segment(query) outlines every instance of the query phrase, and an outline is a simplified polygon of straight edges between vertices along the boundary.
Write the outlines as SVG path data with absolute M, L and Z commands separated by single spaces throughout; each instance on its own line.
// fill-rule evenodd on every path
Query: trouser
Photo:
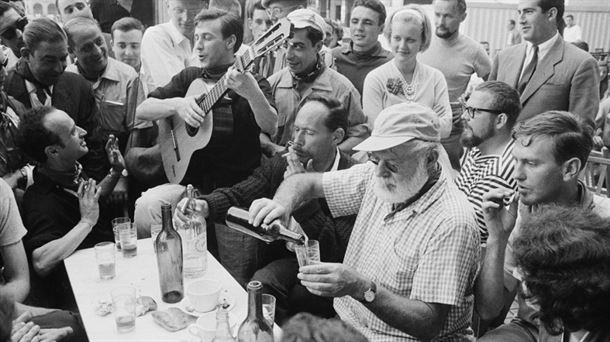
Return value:
M 276 299 L 275 321 L 281 326 L 284 322 L 297 313 L 302 312 L 308 312 L 321 317 L 328 318 L 334 317 L 336 314 L 333 308 L 333 299 L 331 298 L 317 296 L 310 293 L 300 282 L 297 277 L 299 265 L 295 256 L 291 256 L 273 261 L 255 273 L 253 279 L 260 281 L 263 285 L 263 292 L 273 295 Z
M 62 340 L 62 342 L 83 342 L 88 341 L 88 339 L 81 320 L 80 315 L 69 311 L 57 310 L 44 315 L 33 317 L 30 321 L 40 326 L 41 329 L 46 329 L 68 327 L 72 328 L 72 333 Z
M 538 334 L 538 327 L 537 327 L 531 323 L 519 318 L 512 319 L 512 321 L 486 333 L 485 335 L 478 339 L 478 342 L 536 342 Z

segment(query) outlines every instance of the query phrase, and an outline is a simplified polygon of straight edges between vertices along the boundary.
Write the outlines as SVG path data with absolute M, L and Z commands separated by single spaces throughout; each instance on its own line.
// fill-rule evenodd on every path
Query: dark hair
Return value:
M 282 327 L 283 332 L 281 342 L 363 342 L 367 341 L 366 337 L 353 327 L 339 319 L 326 319 L 320 318 L 309 313 L 299 313 L 288 320 Z
M 522 223 L 522 234 L 515 240 L 514 249 L 517 264 L 522 270 L 527 291 L 526 296 L 531 296 L 540 307 L 540 319 L 548 331 L 554 334 L 560 334 L 564 328 L 570 331 L 577 331 L 582 329 L 593 332 L 610 329 L 610 220 L 601 218 L 592 212 L 589 207 L 563 207 L 555 205 L 548 205 L 540 208 L 536 215 L 528 215 Z
M 380 25 L 384 24 L 387 17 L 387 14 L 386 9 L 382 2 L 378 0 L 355 0 L 354 3 L 352 7 L 352 12 L 354 8 L 362 6 L 370 9 L 378 13 L 379 15 L 379 20 L 378 25 Z
M 36 161 L 43 163 L 46 162 L 47 158 L 45 151 L 46 146 L 57 145 L 63 146 L 63 143 L 58 135 L 44 127 L 44 120 L 47 115 L 57 110 L 51 106 L 43 106 L 28 110 L 24 115 L 19 127 L 18 142 L 21 148 L 25 153 Z
M 574 16 L 571 14 L 569 14 L 564 17 L 574 19 Z
M 465 0 L 456 0 L 457 7 L 458 11 L 462 14 L 466 12 L 467 8 L 467 5 Z M 433 0 L 436 1 L 454 1 L 452 0 Z
M 241 16 L 242 12 L 241 4 L 240 4 L 238 0 L 210 0 L 208 8 L 211 9 L 218 9 L 226 11 L 239 17 Z
M 138 31 L 144 32 L 144 27 L 140 20 L 132 17 L 125 17 L 113 22 L 110 33 L 112 38 L 114 39 L 114 31 L 117 30 L 124 32 L 135 30 L 140 30 Z
M 529 146 L 533 140 L 539 137 L 550 137 L 553 142 L 553 155 L 558 164 L 560 164 L 574 157 L 578 158 L 581 162 L 581 168 L 584 168 L 593 146 L 593 130 L 594 124 L 590 119 L 586 119 L 568 112 L 558 111 L 547 111 L 515 126 L 513 133 L 513 138 L 520 141 L 523 146 Z
M 509 23 L 512 25 L 516 25 L 516 24 L 515 20 L 511 19 L 509 19 Z
M 304 28 L 295 29 L 295 31 L 300 30 L 305 30 L 306 32 L 306 38 L 310 40 L 313 46 L 319 42 L 323 41 L 324 36 L 324 32 L 321 32 L 309 26 L 308 26 Z
M 221 31 L 224 40 L 233 35 L 237 38 L 234 47 L 234 52 L 237 52 L 243 41 L 243 24 L 241 19 L 233 14 L 223 10 L 215 8 L 208 9 L 204 9 L 199 12 L 193 21 L 197 24 L 201 22 L 219 19 L 221 26 Z
M 538 0 L 539 5 L 545 13 L 553 7 L 557 9 L 556 23 L 559 33 L 563 33 L 564 28 L 565 24 L 563 17 L 565 10 L 565 0 Z
M 96 20 L 91 18 L 83 17 L 74 17 L 64 24 L 64 30 L 68 38 L 68 43 L 71 48 L 75 49 L 74 39 L 74 35 L 78 32 L 85 28 L 98 28 L 101 34 L 101 28 Z
M 341 128 L 347 133 L 348 125 L 348 114 L 346 109 L 339 100 L 333 98 L 318 94 L 312 94 L 307 97 L 303 103 L 303 105 L 309 102 L 318 102 L 324 105 L 329 111 L 329 113 L 324 123 L 327 128 L 331 131 L 335 131 L 336 129 Z
M 484 92 L 493 96 L 493 101 L 490 105 L 490 109 L 494 109 L 502 111 L 507 117 L 507 125 L 508 129 L 512 129 L 515 124 L 522 109 L 519 92 L 504 82 L 498 81 L 487 81 L 477 86 L 474 91 Z
M 323 19 L 325 20 L 326 24 L 333 28 L 333 32 L 337 37 L 338 42 L 342 42 L 341 41 L 343 37 L 343 29 L 340 23 L 336 21 L 332 20 L 328 18 Z
M 580 40 L 576 41 L 570 43 L 575 46 L 584 51 L 589 52 L 589 46 L 587 42 Z
M 67 42 L 67 36 L 63 29 L 53 20 L 46 18 L 39 18 L 30 22 L 24 29 L 23 36 L 24 45 L 28 50 L 33 51 L 36 49 L 41 42 L 55 43 L 60 42 Z
M 248 18 L 252 18 L 255 10 L 262 10 L 264 11 L 265 9 L 262 4 L 261 0 L 248 0 L 246 6 L 246 17 Z

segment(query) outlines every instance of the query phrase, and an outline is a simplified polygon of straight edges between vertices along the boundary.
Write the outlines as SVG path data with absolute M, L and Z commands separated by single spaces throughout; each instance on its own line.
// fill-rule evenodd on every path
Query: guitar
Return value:
M 185 96 L 199 95 L 196 99 L 197 104 L 207 114 L 200 127 L 196 128 L 189 125 L 176 114 L 158 121 L 159 135 L 159 142 L 163 164 L 166 176 L 171 183 L 180 183 L 186 174 L 193 153 L 204 148 L 210 141 L 213 129 L 213 113 L 212 109 L 216 103 L 222 99 L 229 90 L 225 85 L 225 75 L 209 90 L 202 78 L 195 79 L 191 84 Z M 285 18 L 280 20 L 251 45 L 249 49 L 240 56 L 236 56 L 234 67 L 240 71 L 244 71 L 255 59 L 275 49 L 292 35 L 292 24 Z

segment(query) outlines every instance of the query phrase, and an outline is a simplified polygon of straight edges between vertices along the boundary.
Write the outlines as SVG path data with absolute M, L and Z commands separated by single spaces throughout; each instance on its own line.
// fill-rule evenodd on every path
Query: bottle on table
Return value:
M 246 318 L 239 328 L 237 338 L 238 342 L 269 342 L 273 341 L 273 331 L 267 320 L 263 315 L 262 300 L 262 283 L 259 281 L 250 281 L 247 286 L 248 296 L 248 314 Z
M 292 231 L 287 228 L 277 220 L 271 223 L 267 229 L 260 226 L 256 227 L 248 223 L 249 214 L 247 210 L 236 207 L 231 207 L 228 211 L 225 219 L 227 226 L 231 228 L 252 236 L 268 243 L 280 239 L 300 245 L 304 244 L 307 238 L 302 234 Z
M 176 303 L 182 300 L 184 294 L 183 277 L 183 258 L 181 237 L 173 227 L 172 220 L 172 212 L 170 203 L 162 205 L 162 229 L 157 236 L 154 245 L 157 261 L 162 300 L 167 303 Z
M 221 307 L 218 307 L 216 314 L 216 327 L 215 336 L 212 340 L 212 342 L 236 342 L 232 334 L 229 321 L 228 310 Z
M 207 267 L 207 248 L 206 221 L 202 214 L 202 208 L 197 205 L 194 194 L 194 188 L 190 183 L 186 189 L 187 198 L 188 200 L 183 209 L 183 213 L 186 219 L 182 224 L 176 227 L 182 239 L 183 249 L 184 277 L 189 278 L 197 278 L 203 276 Z M 179 207 L 175 210 L 181 210 Z

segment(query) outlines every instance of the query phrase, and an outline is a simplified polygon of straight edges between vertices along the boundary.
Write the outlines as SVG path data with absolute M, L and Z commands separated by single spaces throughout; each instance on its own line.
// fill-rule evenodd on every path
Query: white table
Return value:
M 117 286 L 126 285 L 135 286 L 138 290 L 138 296 L 142 295 L 154 298 L 160 311 L 170 307 L 177 307 L 185 311 L 189 300 L 185 297 L 181 302 L 174 304 L 167 304 L 161 300 L 156 259 L 151 239 L 138 240 L 138 247 L 137 256 L 132 258 L 123 258 L 121 252 L 117 252 L 116 259 L 116 278 L 109 280 L 100 280 L 93 248 L 78 251 L 63 261 L 65 265 L 79 310 L 90 342 L 121 341 L 199 341 L 185 329 L 177 332 L 169 332 L 162 328 L 154 322 L 150 313 L 136 319 L 136 329 L 127 333 L 117 333 L 114 318 L 112 314 L 102 317 L 95 314 L 95 308 L 100 299 L 110 299 L 110 291 Z M 235 332 L 240 323 L 244 320 L 247 314 L 247 293 L 212 255 L 208 253 L 208 264 L 206 272 L 202 278 L 210 278 L 221 282 L 223 286 L 234 299 L 234 304 L 228 315 L 231 323 L 235 323 Z M 190 312 L 197 316 L 205 316 L 215 321 L 215 311 L 204 313 Z M 278 339 L 282 331 L 275 324 L 274 329 L 274 336 Z M 189 283 L 192 279 L 185 279 L 185 287 Z

